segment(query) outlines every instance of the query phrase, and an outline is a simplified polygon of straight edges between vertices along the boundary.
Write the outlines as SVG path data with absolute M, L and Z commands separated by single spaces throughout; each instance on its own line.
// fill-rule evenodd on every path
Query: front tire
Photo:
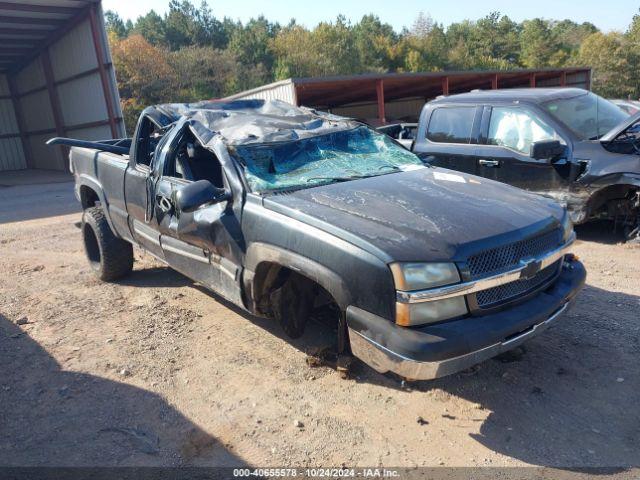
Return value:
M 82 232 L 85 251 L 91 267 L 100 280 L 107 281 L 112 281 L 127 275 L 132 271 L 134 258 L 132 244 L 116 237 L 108 224 L 102 208 L 94 207 L 84 210 L 82 220 Z
M 271 296 L 271 301 L 273 308 L 273 313 L 275 318 L 289 337 L 294 339 L 302 336 L 305 329 L 307 320 L 313 309 L 315 294 L 308 281 L 293 272 L 281 287 L 274 291 Z

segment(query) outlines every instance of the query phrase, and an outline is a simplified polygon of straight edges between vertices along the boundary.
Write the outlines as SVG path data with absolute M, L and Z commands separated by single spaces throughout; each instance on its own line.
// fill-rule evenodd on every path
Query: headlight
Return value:
M 403 291 L 410 291 L 421 290 L 460 283 L 460 276 L 456 265 L 452 263 L 392 263 L 390 267 L 394 280 L 396 290 Z M 404 326 L 414 326 L 437 322 L 460 316 L 468 313 L 464 296 L 459 296 L 441 300 L 409 304 L 409 303 L 396 302 L 396 324 Z
M 457 296 L 441 300 L 418 303 L 396 303 L 396 324 L 403 326 L 414 326 L 437 322 L 464 315 L 468 312 L 464 296 Z
M 460 278 L 457 268 L 454 263 L 394 263 L 390 265 L 395 284 L 396 290 L 409 291 L 418 290 L 458 283 Z
M 573 231 L 573 224 L 571 220 L 570 216 L 566 211 L 565 214 L 564 218 L 562 222 L 563 232 L 563 241 L 567 241 L 571 235 Z

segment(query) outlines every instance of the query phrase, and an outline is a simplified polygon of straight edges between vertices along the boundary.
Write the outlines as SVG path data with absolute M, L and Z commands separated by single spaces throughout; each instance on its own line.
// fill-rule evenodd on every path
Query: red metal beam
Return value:
M 18 126 L 22 146 L 26 164 L 30 169 L 33 165 L 30 145 L 29 144 L 24 119 L 20 102 L 17 96 L 17 89 L 15 84 L 15 80 L 13 76 L 9 76 L 8 79 L 9 90 L 12 97 L 12 101 L 17 124 Z
M 102 85 L 104 97 L 107 109 L 108 118 L 112 136 L 114 138 L 118 138 L 118 131 L 113 102 L 110 83 L 105 66 L 105 55 L 102 46 L 102 40 L 100 34 L 97 16 L 97 9 L 93 4 L 89 11 L 89 18 L 98 67 Z
M 493 75 L 491 82 L 491 88 L 495 90 L 496 89 L 498 89 L 499 81 L 499 76 L 497 73 Z
M 442 77 L 442 81 L 441 79 L 442 85 L 442 94 L 445 95 L 449 95 L 449 76 Z
M 57 80 L 54 84 L 57 86 L 63 84 L 89 76 L 99 72 L 99 68 L 98 67 L 91 69 L 74 75 Z M 112 67 L 112 63 L 109 62 L 104 65 L 107 70 Z
M 377 102 L 378 118 L 382 125 L 386 123 L 385 112 L 384 86 L 384 82 L 381 78 L 376 81 L 376 92 Z
M 51 6 L 47 5 L 37 5 L 20 3 L 6 2 L 0 2 L 0 10 L 24 11 L 27 12 L 50 13 L 63 14 L 71 14 L 76 13 L 78 9 L 74 7 Z
M 560 77 L 560 85 L 561 87 L 565 87 L 566 85 L 566 71 L 562 71 Z
M 535 88 L 536 86 L 536 73 L 531 72 L 529 79 L 529 83 L 531 88 Z
M 96 68 L 54 81 L 54 85 L 57 86 L 97 73 L 99 73 L 99 69 L 97 66 Z M 47 89 L 46 85 L 26 90 L 18 94 L 18 98 L 22 98 L 29 95 L 43 91 Z M 109 70 L 112 66 L 111 62 L 105 64 L 105 68 Z

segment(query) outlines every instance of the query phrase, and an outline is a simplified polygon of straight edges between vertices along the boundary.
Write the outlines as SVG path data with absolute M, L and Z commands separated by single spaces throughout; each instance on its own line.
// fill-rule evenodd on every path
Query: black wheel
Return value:
M 293 272 L 281 287 L 272 293 L 271 299 L 274 315 L 277 320 L 287 335 L 292 338 L 300 338 L 304 332 L 307 320 L 313 308 L 315 293 L 306 279 L 294 273 Z
M 115 236 L 110 227 L 100 206 L 87 209 L 83 212 L 82 227 L 83 241 L 86 255 L 92 268 L 98 277 L 104 281 L 111 281 L 122 277 L 130 273 L 133 267 L 133 249 L 131 244 Z

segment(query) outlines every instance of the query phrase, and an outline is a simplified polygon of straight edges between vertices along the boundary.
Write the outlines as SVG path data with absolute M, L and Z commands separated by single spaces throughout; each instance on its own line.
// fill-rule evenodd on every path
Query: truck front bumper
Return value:
M 412 328 L 398 326 L 388 320 L 353 306 L 347 308 L 347 320 L 351 350 L 353 354 L 380 373 L 393 372 L 408 379 L 423 380 L 432 379 L 452 374 L 514 348 L 545 330 L 559 319 L 570 307 L 576 295 L 584 285 L 586 277 L 584 266 L 574 258 L 564 262 L 561 274 L 549 288 L 525 302 L 496 313 Z

